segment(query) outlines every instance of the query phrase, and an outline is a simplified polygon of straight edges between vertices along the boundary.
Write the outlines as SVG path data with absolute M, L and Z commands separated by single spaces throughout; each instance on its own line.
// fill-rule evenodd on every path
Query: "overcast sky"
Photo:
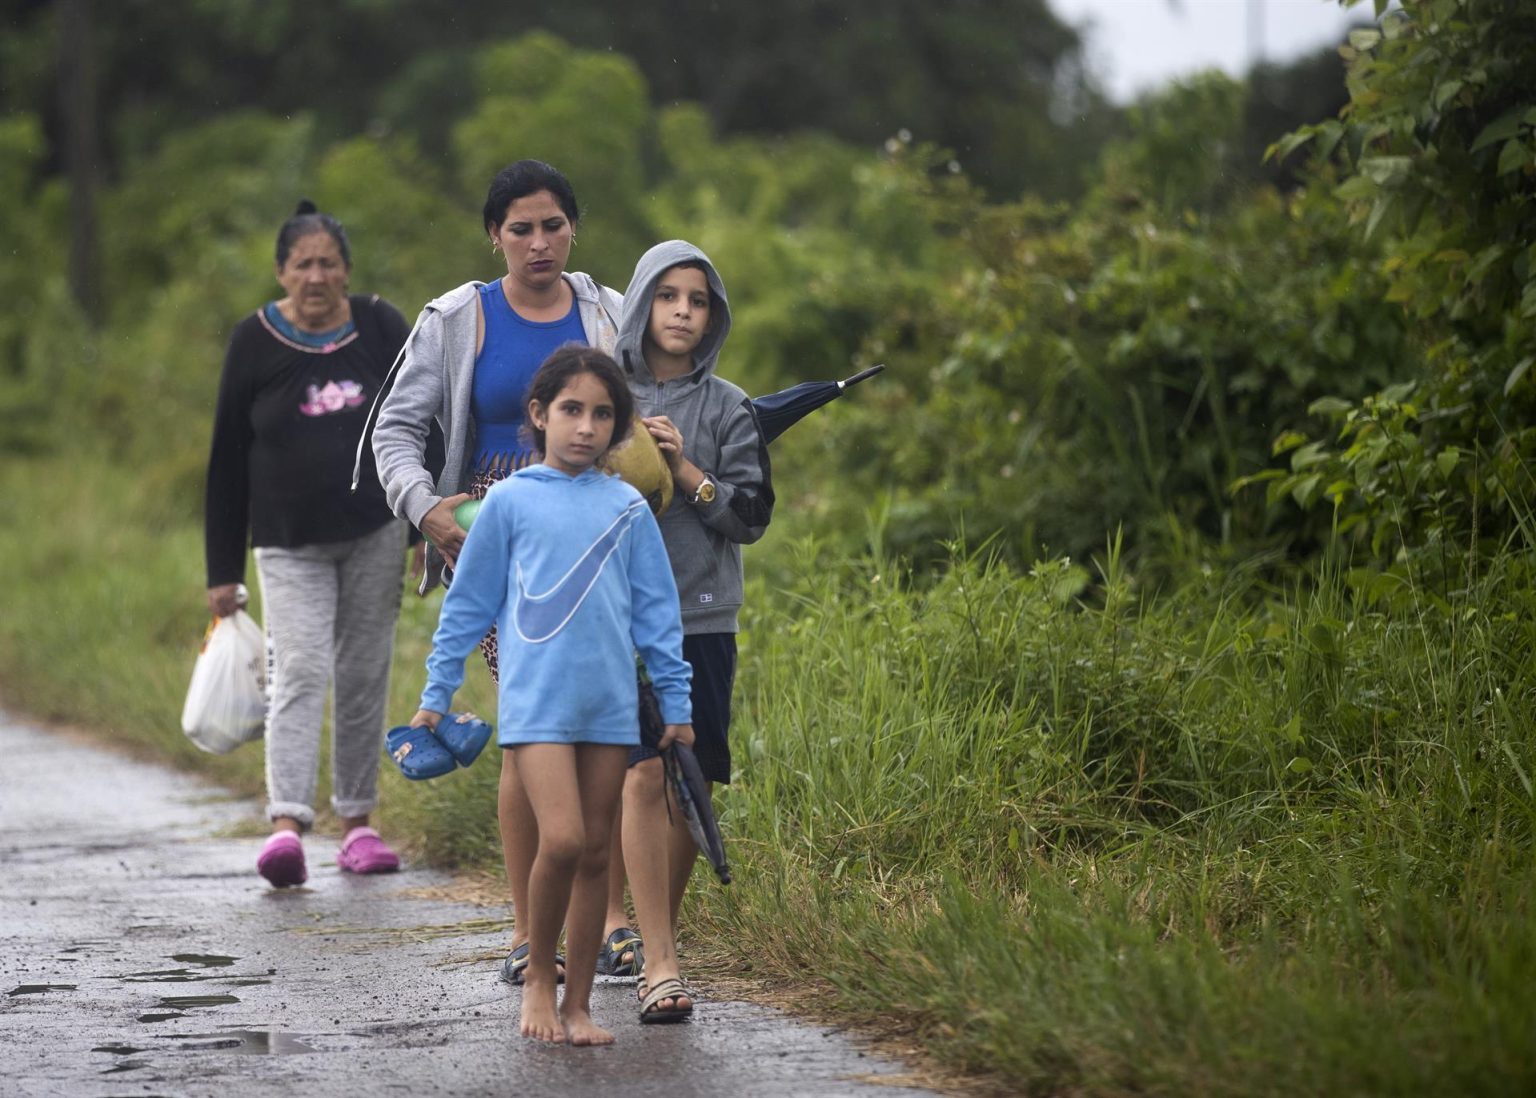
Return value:
M 1216 66 L 1236 76 L 1245 73 L 1257 54 L 1270 61 L 1285 61 L 1324 46 L 1340 44 L 1349 25 L 1371 19 L 1374 10 L 1369 1 L 1346 11 L 1336 0 L 1048 0 L 1063 20 L 1078 26 L 1089 20 L 1088 58 L 1112 99 L 1121 103 L 1173 77 Z

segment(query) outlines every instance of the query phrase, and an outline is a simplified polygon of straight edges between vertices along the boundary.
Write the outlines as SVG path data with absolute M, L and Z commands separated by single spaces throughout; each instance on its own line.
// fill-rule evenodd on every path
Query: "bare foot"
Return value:
M 596 1025 L 588 1012 L 571 1007 L 562 1006 L 560 1014 L 569 1043 L 574 1046 L 592 1046 L 609 1045 L 614 1043 L 614 1037 L 610 1032 Z
M 556 1005 L 556 994 L 553 984 L 546 986 L 531 980 L 526 983 L 521 1011 L 520 1032 L 523 1036 L 549 1043 L 565 1043 L 567 1038 Z

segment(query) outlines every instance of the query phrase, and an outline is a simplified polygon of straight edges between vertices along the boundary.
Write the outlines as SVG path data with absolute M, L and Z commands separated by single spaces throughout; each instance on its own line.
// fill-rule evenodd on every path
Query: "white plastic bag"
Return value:
M 195 664 L 182 715 L 182 729 L 193 743 L 207 752 L 223 754 L 262 736 L 266 712 L 264 635 L 259 625 L 241 608 L 228 616 L 216 619 L 210 624 Z

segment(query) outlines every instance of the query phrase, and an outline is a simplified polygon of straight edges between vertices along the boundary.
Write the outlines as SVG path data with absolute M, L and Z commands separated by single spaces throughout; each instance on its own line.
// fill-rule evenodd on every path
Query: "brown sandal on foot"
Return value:
M 651 988 L 641 1004 L 640 1021 L 645 1024 L 678 1022 L 689 1019 L 693 1012 L 693 993 L 678 979 L 667 978 Z M 670 1008 L 661 1006 L 662 1002 L 669 999 L 674 1003 Z M 686 1006 L 677 1005 L 682 998 L 689 1000 Z

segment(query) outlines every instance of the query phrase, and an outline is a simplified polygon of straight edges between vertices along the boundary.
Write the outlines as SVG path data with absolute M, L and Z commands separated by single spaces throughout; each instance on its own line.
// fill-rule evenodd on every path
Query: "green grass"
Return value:
M 1324 565 L 1280 588 L 1241 568 L 1214 569 L 1152 596 L 1108 553 L 1101 570 L 1048 562 L 1025 576 L 957 551 L 942 574 L 913 577 L 894 564 L 792 540 L 788 511 L 778 538 L 755 550 L 737 690 L 737 779 L 719 798 L 737 877 L 727 890 L 699 879 L 687 926 L 697 957 L 738 956 L 747 941 L 754 975 L 793 982 L 812 972 L 831 982 L 823 1010 L 907 1026 L 944 1063 L 1040 1094 L 1514 1093 L 1536 1085 L 1536 868 L 1531 861 L 1535 623 L 1529 554 L 1507 553 L 1459 592 L 1398 591 L 1389 605 L 1367 602 L 1344 569 Z M 0 545 L 19 578 L 0 624 L 0 685 L 10 706 L 82 724 L 252 793 L 260 790 L 259 750 L 214 759 L 188 747 L 175 726 L 193 650 L 203 625 L 199 532 L 186 516 L 167 515 L 129 469 L 94 473 L 88 487 L 71 464 L 13 462 L 0 475 L 4 496 L 25 520 L 0 529 Z M 441 864 L 495 866 L 494 765 L 415 786 L 385 772 L 383 824 Z M 406 597 L 390 712 L 411 713 L 437 602 Z M 471 671 L 470 705 L 490 711 L 484 675 Z
M 1497 573 L 1440 609 L 1427 594 L 1384 611 L 1365 605 L 1330 568 L 1292 590 L 1271 591 L 1237 574 L 1143 601 L 1112 563 L 1086 609 L 1075 599 L 1082 577 L 1063 563 L 1021 577 L 962 558 L 938 581 L 915 589 L 885 565 L 820 559 L 808 548 L 792 572 L 805 577 L 788 595 L 758 590 L 739 687 L 751 760 L 723 802 L 742 866 L 735 895 L 708 905 L 711 930 L 737 940 L 775 926 L 771 967 L 788 974 L 808 955 L 833 979 L 841 1008 L 910 1018 L 945 1060 L 1052 1093 L 1507 1093 L 1536 1079 L 1536 1007 L 1524 990 L 1536 976 L 1532 944 L 1532 643 L 1529 595 Z
M 207 624 L 201 525 L 163 496 L 163 482 L 130 466 L 93 462 L 87 472 L 75 458 L 8 462 L 0 466 L 0 494 L 16 520 L 0 528 L 0 549 L 13 576 L 0 619 L 0 697 L 9 706 L 37 717 L 73 723 L 137 752 L 203 773 L 243 794 L 264 795 L 263 756 L 258 744 L 221 756 L 204 754 L 180 733 L 180 714 L 197 649 Z M 494 753 L 477 767 L 431 783 L 408 783 L 389 765 L 381 770 L 383 825 L 410 838 L 408 846 L 442 864 L 478 864 L 499 858 L 494 817 L 496 773 Z M 388 708 L 392 720 L 404 721 L 416 709 L 439 598 L 419 599 L 410 591 L 404 599 Z M 457 704 L 494 716 L 494 694 L 485 675 L 471 674 Z M 329 751 L 322 757 L 319 806 L 329 803 Z M 260 615 L 259 585 L 252 566 L 247 576 L 253 595 L 253 613 Z

